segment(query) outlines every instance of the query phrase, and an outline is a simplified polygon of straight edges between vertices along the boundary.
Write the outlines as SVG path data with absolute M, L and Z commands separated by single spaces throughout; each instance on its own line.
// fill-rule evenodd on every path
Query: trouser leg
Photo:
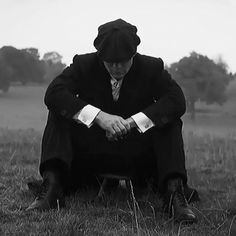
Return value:
M 43 135 L 41 149 L 41 157 L 39 169 L 42 176 L 46 168 L 50 168 L 54 167 L 62 169 L 65 171 L 69 170 L 73 157 L 73 152 L 70 132 L 71 126 L 70 122 L 69 122 L 63 118 L 58 116 L 51 112 L 49 112 L 48 119 Z
M 43 178 L 45 171 L 53 171 L 57 172 L 59 171 L 66 189 L 75 189 L 78 187 L 83 187 L 87 185 L 93 185 L 98 184 L 96 180 L 95 174 L 91 172 L 91 171 L 96 163 L 93 163 L 93 159 L 87 155 L 86 141 L 88 144 L 88 137 L 85 139 L 87 128 L 79 125 L 73 121 L 69 121 L 49 111 L 48 121 L 44 131 L 42 142 L 42 148 L 40 164 L 39 169 Z
M 100 156 L 99 163 L 90 158 L 82 158 L 86 155 L 86 151 L 79 147 L 79 144 L 84 141 L 82 136 L 78 132 L 82 131 L 82 133 L 87 131 L 86 127 L 77 129 L 78 125 L 75 123 L 70 122 L 50 112 L 49 115 L 47 124 L 44 133 L 42 143 L 42 153 L 40 165 L 40 173 L 42 174 L 46 168 L 56 167 L 63 171 L 71 174 L 71 182 L 79 180 L 78 182 L 85 184 L 90 179 L 87 175 L 92 176 L 88 170 L 92 170 L 98 167 L 96 163 L 100 164 L 105 163 Z M 140 134 L 143 138 L 130 142 L 132 144 L 127 146 L 124 150 L 128 158 L 130 157 L 130 149 L 137 149 L 137 147 L 142 147 L 141 150 L 146 150 L 146 146 L 151 146 L 151 152 L 144 157 L 147 164 L 149 158 L 153 160 L 153 159 L 147 156 L 152 152 L 154 157 L 154 162 L 156 162 L 156 172 L 154 168 L 153 175 L 158 185 L 158 189 L 163 190 L 168 178 L 177 176 L 181 176 L 185 184 L 187 180 L 185 165 L 185 159 L 182 135 L 182 122 L 180 120 L 162 129 L 155 128 L 144 134 Z M 77 173 L 78 177 L 72 174 L 73 172 Z M 88 142 L 89 138 L 85 141 Z
M 157 182 L 158 188 L 160 192 L 165 192 L 167 184 L 167 180 L 173 178 L 179 178 L 179 177 L 183 180 L 183 184 L 187 184 L 187 175 L 185 165 L 185 157 L 183 141 L 182 134 L 182 122 L 183 121 L 179 120 L 161 129 L 153 129 L 152 138 L 153 152 L 155 156 L 156 160 L 157 170 Z
M 75 151 L 75 147 L 73 147 L 73 131 L 77 124 L 67 120 L 51 112 L 49 112 L 48 120 L 43 134 L 42 143 L 41 148 L 42 148 L 40 164 L 39 168 L 41 176 L 44 177 L 44 173 L 48 171 L 59 172 L 66 192 L 69 188 L 73 188 L 75 184 L 76 185 L 78 181 L 85 183 L 89 179 L 85 177 L 82 181 L 81 176 L 86 173 L 83 168 L 82 169 L 83 164 L 80 165 L 81 169 L 77 169 L 72 167 L 75 164 L 73 160 L 75 155 L 79 155 Z M 79 171 L 80 175 L 76 176 L 74 173 L 78 173 Z M 75 138 L 79 138 L 78 134 Z

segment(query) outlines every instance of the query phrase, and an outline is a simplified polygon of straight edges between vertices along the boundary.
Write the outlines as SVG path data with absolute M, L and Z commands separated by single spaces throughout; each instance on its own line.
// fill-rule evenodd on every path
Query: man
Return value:
M 142 185 L 145 179 L 153 179 L 154 184 L 158 189 L 173 212 L 176 220 L 196 221 L 196 217 L 189 207 L 184 194 L 184 189 L 187 185 L 187 178 L 185 166 L 185 160 L 182 136 L 182 122 L 180 118 L 185 112 L 185 99 L 181 89 L 164 68 L 162 59 L 137 54 L 137 47 L 140 43 L 136 27 L 120 19 L 119 19 L 100 26 L 94 44 L 98 52 L 82 55 L 76 55 L 73 59 L 73 63 L 51 82 L 46 92 L 45 103 L 49 110 L 48 120 L 44 133 L 42 143 L 42 152 L 40 170 L 46 189 L 43 196 L 37 199 L 28 209 L 46 210 L 56 208 L 58 201 L 63 207 L 65 189 L 75 186 L 92 183 L 97 174 L 110 172 L 127 174 L 131 175 L 137 185 Z

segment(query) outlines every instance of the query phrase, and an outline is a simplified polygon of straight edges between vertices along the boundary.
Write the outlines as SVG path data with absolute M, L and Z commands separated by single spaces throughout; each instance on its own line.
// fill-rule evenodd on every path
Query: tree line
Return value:
M 186 56 L 177 61 L 165 67 L 171 74 L 174 79 L 179 83 L 183 90 L 187 101 L 187 109 L 190 113 L 193 120 L 195 117 L 195 105 L 197 101 L 203 101 L 209 104 L 216 103 L 222 105 L 227 100 L 226 89 L 229 83 L 236 78 L 236 74 L 229 73 L 227 64 L 220 58 L 216 61 L 195 52 L 191 52 L 189 56 Z M 15 81 L 24 85 L 30 82 L 41 83 L 48 83 L 65 68 L 65 64 L 62 61 L 62 56 L 58 53 L 54 51 L 45 53 L 41 59 L 37 48 L 33 48 L 17 49 L 11 46 L 5 46 L 0 49 L 0 90 L 7 92 L 11 83 Z
M 235 80 L 236 75 L 228 71 L 228 67 L 226 63 L 220 58 L 216 61 L 210 59 L 206 56 L 199 54 L 195 52 L 191 52 L 189 56 L 184 57 L 177 62 L 173 63 L 167 68 L 170 72 L 175 80 L 179 83 L 183 90 L 186 98 L 186 102 L 188 112 L 190 112 L 192 119 L 195 119 L 195 105 L 197 101 L 207 102 L 205 104 L 217 104 L 222 105 L 228 99 L 226 92 L 227 87 L 231 81 Z
M 3 46 L 0 50 L 0 89 L 5 92 L 7 92 L 11 83 L 18 82 L 24 85 L 30 82 L 39 83 L 43 83 L 48 82 L 51 80 L 64 69 L 65 65 L 62 61 L 62 56 L 58 53 L 53 51 L 45 53 L 41 60 L 39 52 L 37 48 L 32 48 L 18 49 L 14 47 L 10 46 Z

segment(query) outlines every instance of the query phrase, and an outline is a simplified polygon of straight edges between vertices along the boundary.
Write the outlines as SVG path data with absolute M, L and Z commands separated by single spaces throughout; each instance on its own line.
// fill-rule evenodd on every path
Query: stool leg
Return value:
M 107 178 L 104 178 L 99 190 L 98 197 L 98 198 L 102 198 L 105 194 L 105 188 L 107 184 Z

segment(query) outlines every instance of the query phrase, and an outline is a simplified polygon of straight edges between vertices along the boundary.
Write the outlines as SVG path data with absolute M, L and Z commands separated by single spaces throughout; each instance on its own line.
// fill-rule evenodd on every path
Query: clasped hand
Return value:
M 106 137 L 107 137 L 109 141 L 116 141 L 119 139 L 121 139 L 129 133 L 132 127 L 129 119 L 126 120 L 119 116 L 106 113 L 102 111 L 100 111 L 96 117 L 95 119 L 95 123 L 97 123 L 102 129 L 106 131 Z

